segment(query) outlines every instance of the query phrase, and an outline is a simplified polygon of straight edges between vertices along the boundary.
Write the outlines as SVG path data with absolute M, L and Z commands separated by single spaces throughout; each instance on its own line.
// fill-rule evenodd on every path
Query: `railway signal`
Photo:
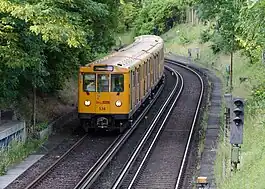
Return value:
M 231 151 L 231 158 L 232 172 L 233 170 L 236 171 L 237 169 L 237 164 L 241 162 L 239 161 L 240 151 L 240 144 L 243 144 L 243 134 L 244 116 L 244 103 L 243 99 L 237 98 L 235 98 L 233 102 L 233 113 L 231 127 L 230 138 L 230 142 L 232 146 Z
M 243 134 L 244 116 L 244 103 L 242 99 L 236 98 L 238 99 L 234 99 L 234 105 L 232 122 L 231 126 L 230 141 L 231 144 L 242 144 L 243 142 Z

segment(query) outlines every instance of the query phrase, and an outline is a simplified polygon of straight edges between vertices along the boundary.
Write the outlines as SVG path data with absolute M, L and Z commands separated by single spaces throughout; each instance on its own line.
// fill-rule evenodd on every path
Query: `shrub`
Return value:
M 138 16 L 135 22 L 136 28 L 136 35 L 150 34 L 154 34 L 159 35 L 167 31 L 173 27 L 176 22 L 181 23 L 184 19 L 184 7 L 181 2 L 173 0 L 167 0 L 163 1 L 159 0 L 156 0 L 152 1 L 147 1 L 143 7 L 140 11 Z

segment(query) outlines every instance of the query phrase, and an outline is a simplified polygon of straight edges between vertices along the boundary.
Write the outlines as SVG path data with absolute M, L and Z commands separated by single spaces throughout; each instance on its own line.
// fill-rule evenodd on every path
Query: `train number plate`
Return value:
M 106 109 L 106 107 L 99 107 L 100 112 L 101 111 L 105 111 Z

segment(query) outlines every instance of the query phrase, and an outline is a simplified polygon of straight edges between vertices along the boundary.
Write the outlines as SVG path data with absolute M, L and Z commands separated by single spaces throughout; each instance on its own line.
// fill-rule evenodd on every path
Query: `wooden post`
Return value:
M 34 84 L 33 89 L 33 96 L 34 94 L 33 99 L 33 126 L 32 131 L 35 132 L 36 120 L 36 88 Z
M 230 56 L 231 60 L 230 58 L 230 93 L 232 93 L 233 87 L 233 51 L 232 49 Z

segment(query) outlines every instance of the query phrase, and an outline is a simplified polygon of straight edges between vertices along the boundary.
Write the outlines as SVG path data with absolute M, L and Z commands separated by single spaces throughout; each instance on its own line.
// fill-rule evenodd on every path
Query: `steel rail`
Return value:
M 39 182 L 45 178 L 45 176 L 47 176 L 49 172 L 53 170 L 63 159 L 67 157 L 67 155 L 69 155 L 72 150 L 73 150 L 82 143 L 87 136 L 87 134 L 86 134 L 80 139 L 70 148 L 58 159 L 50 166 L 40 175 L 35 179 L 28 185 L 27 186 L 25 189 L 27 189 L 32 188 L 38 184 L 38 182 Z
M 158 121 L 161 117 L 169 103 L 172 100 L 173 96 L 177 91 L 177 85 L 176 85 L 166 102 L 161 109 L 158 114 L 159 114 L 156 118 L 152 123 L 148 130 L 145 134 L 143 138 L 141 140 L 134 152 L 131 156 L 129 160 L 124 167 L 118 178 L 115 181 L 112 187 L 112 189 L 120 188 L 119 187 L 128 172 L 136 159 L 138 156 L 141 150 L 147 141 L 149 137 L 156 125 Z M 179 76 L 179 77 L 181 81 L 181 85 L 180 90 L 179 90 L 177 95 L 172 104 L 170 104 L 170 108 L 165 117 L 164 120 L 160 126 L 155 138 L 152 143 L 145 156 L 145 160 L 150 152 L 152 148 L 164 125 L 172 110 L 182 91 L 184 85 L 182 76 L 176 71 L 169 67 L 165 65 L 165 66 Z M 139 172 L 144 163 L 143 164 L 143 160 L 140 165 L 141 167 L 137 169 L 137 175 Z M 128 187 L 131 188 L 132 184 Z
M 88 172 L 86 174 L 81 180 L 75 187 L 74 189 L 82 189 L 89 188 L 97 178 L 98 176 L 112 159 L 115 155 L 116 153 L 121 147 L 124 143 L 129 137 L 136 128 L 137 126 L 152 106 L 153 104 L 156 100 L 161 92 L 163 87 L 160 87 L 160 88 L 156 96 L 147 107 L 144 111 L 138 118 L 132 126 L 120 139 L 111 150 L 107 153 L 106 153 L 104 157 L 102 156 L 98 162 L 93 167 L 93 171 L 92 169 Z M 173 69 L 169 68 L 167 68 L 175 74 L 177 78 L 178 81 L 178 79 L 177 75 Z M 178 83 L 177 81 L 175 87 L 172 91 L 176 90 Z
M 190 147 L 191 140 L 195 126 L 196 121 L 198 116 L 199 109 L 201 104 L 204 91 L 204 83 L 202 77 L 195 71 L 187 66 L 177 62 L 178 61 L 169 60 L 171 61 L 167 63 L 169 63 L 180 66 L 181 67 L 185 69 L 187 69 L 192 72 L 200 79 L 201 85 L 201 91 L 197 106 L 194 116 L 193 123 L 192 121 L 192 126 L 190 131 L 188 140 L 186 144 L 184 155 L 182 159 L 181 166 L 179 171 L 177 180 L 175 185 L 175 189 L 178 189 L 180 186 L 180 181 L 182 177 L 184 169 L 185 161 L 186 163 L 188 151 Z
M 169 115 L 171 112 L 177 101 L 178 100 L 184 86 L 183 78 L 178 72 L 178 74 L 181 79 L 181 88 L 175 99 L 170 108 L 164 120 L 160 126 L 160 127 L 155 136 L 147 151 L 136 172 L 128 187 L 128 189 L 131 189 L 138 175 L 143 167 L 145 162 L 151 151 L 152 150 L 155 143 L 161 132 L 164 127 L 165 123 L 168 119 Z

